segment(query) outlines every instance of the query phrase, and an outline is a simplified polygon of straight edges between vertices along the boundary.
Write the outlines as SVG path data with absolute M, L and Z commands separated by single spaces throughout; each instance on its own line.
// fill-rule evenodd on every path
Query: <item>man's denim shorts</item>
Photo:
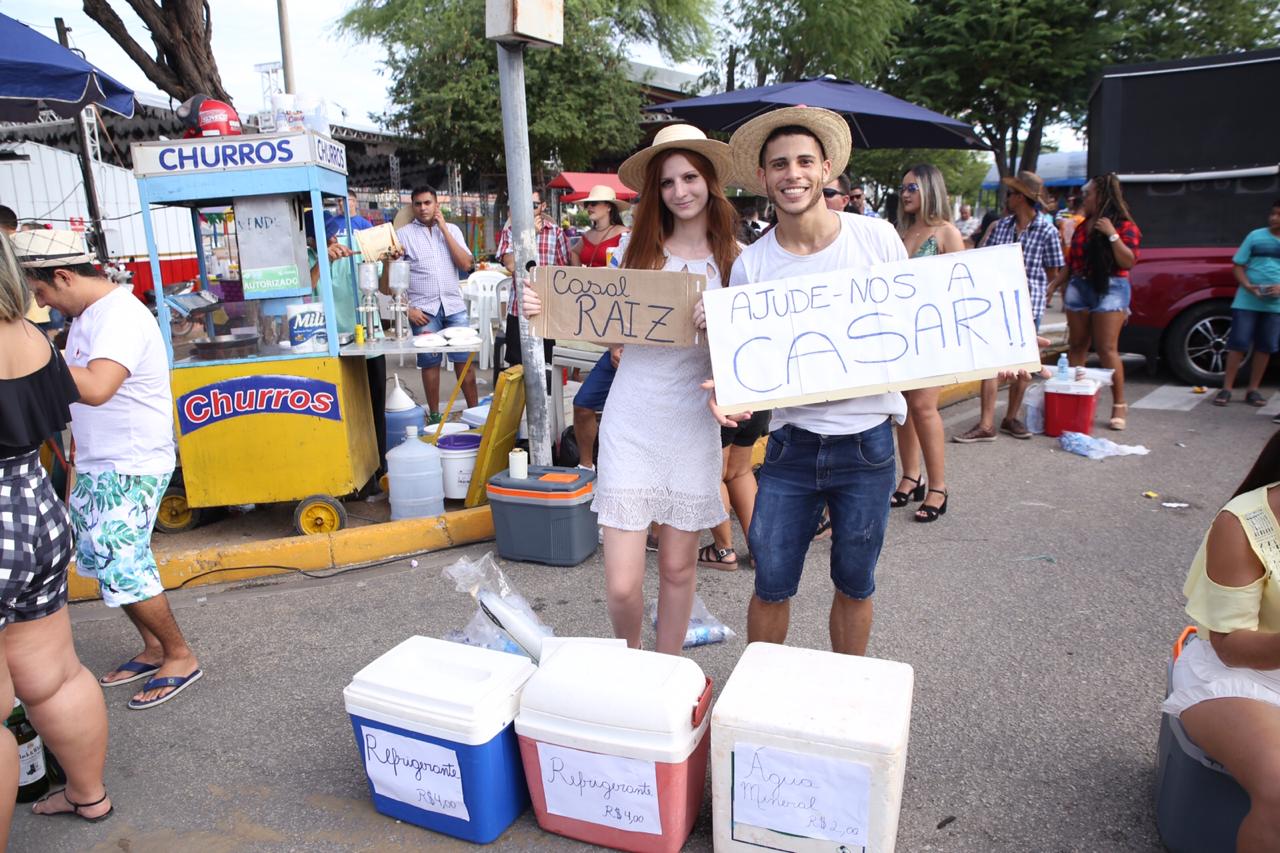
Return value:
M 1106 294 L 1099 297 L 1089 282 L 1081 277 L 1073 277 L 1069 280 L 1064 299 L 1065 311 L 1077 311 L 1100 312 L 1128 311 L 1131 297 L 1130 281 L 1128 277 L 1120 276 L 1113 276 L 1109 279 L 1110 286 Z
M 796 595 L 807 552 L 825 506 L 829 509 L 832 528 L 831 577 L 837 591 L 858 600 L 869 598 L 875 590 L 874 572 L 889 518 L 889 497 L 895 483 L 894 438 L 888 419 L 883 423 L 857 434 L 823 436 L 786 424 L 773 431 L 768 440 L 749 537 L 750 548 L 756 564 L 755 593 L 763 601 L 780 602 Z
M 1232 323 L 1228 336 L 1227 349 L 1231 351 L 1244 353 L 1249 351 L 1251 347 L 1257 352 L 1271 354 L 1280 351 L 1280 313 L 1232 308 Z
M 467 311 L 462 311 L 447 315 L 439 311 L 424 325 L 411 324 L 412 332 L 415 336 L 427 332 L 439 332 L 445 328 L 469 326 L 469 319 Z M 429 368 L 438 367 L 442 361 L 442 353 L 424 353 L 417 355 L 417 367 L 422 368 Z M 455 363 L 464 363 L 470 353 L 466 351 L 448 352 L 449 360 Z
M 575 408 L 586 408 L 596 412 L 603 411 L 616 371 L 612 361 L 611 354 L 607 349 L 601 356 L 596 364 L 590 371 L 574 397 L 573 404 Z

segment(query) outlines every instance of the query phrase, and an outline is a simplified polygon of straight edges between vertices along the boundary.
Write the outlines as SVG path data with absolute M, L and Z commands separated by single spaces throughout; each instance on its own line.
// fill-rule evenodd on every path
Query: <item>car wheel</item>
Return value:
M 1179 315 L 1169 327 L 1165 342 L 1165 355 L 1172 371 L 1183 382 L 1198 386 L 1220 386 L 1224 374 L 1227 355 L 1227 339 L 1231 324 L 1230 302 L 1222 301 L 1209 301 L 1195 305 Z

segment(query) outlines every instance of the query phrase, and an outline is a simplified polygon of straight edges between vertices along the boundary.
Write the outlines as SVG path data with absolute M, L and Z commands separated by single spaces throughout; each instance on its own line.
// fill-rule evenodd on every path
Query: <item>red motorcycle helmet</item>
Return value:
M 242 131 L 238 114 L 230 104 L 210 98 L 205 95 L 195 95 L 177 107 L 174 112 L 187 127 L 184 138 L 240 135 Z

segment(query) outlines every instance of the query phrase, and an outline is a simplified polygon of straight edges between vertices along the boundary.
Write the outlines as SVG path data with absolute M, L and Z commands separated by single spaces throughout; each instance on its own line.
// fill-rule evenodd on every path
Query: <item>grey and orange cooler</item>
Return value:
M 592 555 L 598 544 L 596 515 L 591 506 L 594 490 L 595 472 L 588 469 L 529 465 L 526 479 L 514 479 L 507 470 L 491 477 L 487 484 L 487 495 L 491 505 L 498 553 L 502 559 L 560 566 L 577 565 Z

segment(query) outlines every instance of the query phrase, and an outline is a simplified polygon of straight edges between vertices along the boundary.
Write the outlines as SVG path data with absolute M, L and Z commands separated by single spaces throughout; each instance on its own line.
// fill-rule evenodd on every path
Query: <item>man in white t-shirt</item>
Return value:
M 796 594 L 807 551 L 824 506 L 829 508 L 832 530 L 831 575 L 835 588 L 829 624 L 833 651 L 849 654 L 865 654 L 871 627 L 875 568 L 883 541 L 895 471 L 894 444 L 891 422 L 903 423 L 907 409 L 901 393 L 891 392 L 846 400 L 774 409 L 749 540 L 756 567 L 755 590 L 748 612 L 748 641 L 785 642 L 789 623 L 789 600 Z M 846 169 L 852 147 L 848 127 L 841 117 L 823 109 L 792 107 L 770 112 L 743 125 L 731 138 L 739 179 L 754 174 L 757 192 L 766 195 L 777 210 L 777 226 L 744 250 L 732 269 L 731 286 L 813 274 L 906 259 L 908 255 L 894 228 L 884 220 L 827 209 L 822 191 L 832 177 Z
M 101 276 L 76 233 L 47 230 L 18 234 L 13 242 L 37 302 L 75 319 L 68 334 L 65 356 L 82 399 L 71 406 L 76 482 L 69 504 L 77 541 L 76 571 L 98 581 L 105 605 L 123 608 L 143 638 L 144 651 L 99 679 L 105 687 L 148 679 L 127 706 L 141 710 L 166 702 L 203 675 L 170 610 L 150 546 L 157 510 L 174 469 L 173 407 L 166 352 L 156 319 L 132 293 Z

